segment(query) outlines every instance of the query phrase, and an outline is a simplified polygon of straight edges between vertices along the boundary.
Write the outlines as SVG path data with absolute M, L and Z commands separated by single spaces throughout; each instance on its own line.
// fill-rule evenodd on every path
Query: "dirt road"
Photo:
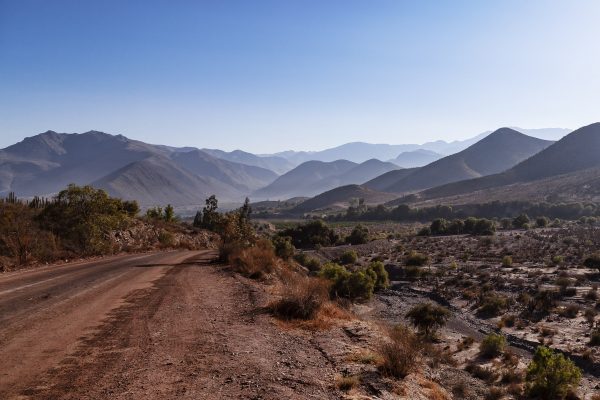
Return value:
M 320 399 L 337 398 L 331 387 L 335 370 L 328 355 L 308 333 L 282 331 L 263 310 L 266 294 L 254 283 L 229 272 L 223 267 L 209 264 L 214 255 L 207 251 L 175 251 L 155 254 L 120 256 L 93 262 L 46 268 L 0 276 L 0 398 L 67 399 L 169 399 L 174 398 L 213 399 L 245 398 L 262 399 Z

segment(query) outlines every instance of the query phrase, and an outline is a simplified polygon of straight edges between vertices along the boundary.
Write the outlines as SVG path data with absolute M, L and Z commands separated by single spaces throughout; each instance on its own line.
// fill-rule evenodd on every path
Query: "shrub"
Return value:
M 540 217 L 536 219 L 536 225 L 537 227 L 542 228 L 547 227 L 549 224 L 549 219 L 546 217 Z
M 369 266 L 367 270 L 373 272 L 375 276 L 375 287 L 374 287 L 376 291 L 388 288 L 389 286 L 389 277 L 384 265 L 381 261 L 373 261 Z
M 479 307 L 477 311 L 478 314 L 483 317 L 494 317 L 500 315 L 500 313 L 508 307 L 508 300 L 506 297 L 492 293 L 483 297 L 479 304 Z
M 229 262 L 237 271 L 251 278 L 256 279 L 261 278 L 268 274 L 272 273 L 275 269 L 277 261 L 273 246 L 270 241 L 263 239 L 258 241 L 253 245 L 249 247 L 238 246 L 233 248 L 228 256 Z
M 340 263 L 344 265 L 350 264 L 354 264 L 357 261 L 358 257 L 357 253 L 353 250 L 351 250 L 344 252 L 340 257 Z
M 164 230 L 160 232 L 158 236 L 158 240 L 161 246 L 165 248 L 172 247 L 175 245 L 175 240 L 174 236 L 171 232 L 165 231 Z
M 418 362 L 420 350 L 420 343 L 418 339 L 412 331 L 406 327 L 402 326 L 397 326 L 388 333 L 388 340 L 383 342 L 379 345 L 378 352 L 381 358 L 381 363 L 380 368 L 385 375 L 392 376 L 398 378 L 403 378 L 414 370 Z
M 430 233 L 433 235 L 442 235 L 447 233 L 448 222 L 445 219 L 441 218 L 442 219 L 437 219 L 432 222 L 430 226 Z
M 520 215 L 513 219 L 513 225 L 515 228 L 520 229 L 525 228 L 530 221 L 529 217 L 525 214 L 520 214 Z
M 280 236 L 276 236 L 272 239 L 273 247 L 274 245 L 276 255 L 284 260 L 288 260 L 294 255 L 295 249 L 291 241 L 291 238 L 286 236 L 287 237 Z
M 338 235 L 321 220 L 315 220 L 302 225 L 287 229 L 280 233 L 281 236 L 290 236 L 293 244 L 297 248 L 314 248 L 318 246 L 328 246 L 335 245 L 339 240 Z
M 504 256 L 502 260 L 502 266 L 505 267 L 511 267 L 513 263 L 512 257 L 510 256 Z
M 364 244 L 368 242 L 369 231 L 367 227 L 362 225 L 357 225 L 352 231 L 350 235 L 346 239 L 346 243 L 354 245 Z
M 413 251 L 411 251 L 407 257 L 404 263 L 408 266 L 422 266 L 426 264 L 429 260 L 429 256 Z
M 495 357 L 499 355 L 503 352 L 506 345 L 506 340 L 503 336 L 499 334 L 491 333 L 484 338 L 480 345 L 480 354 L 485 357 L 491 358 Z
M 294 260 L 311 271 L 318 271 L 321 266 L 320 262 L 317 259 L 309 257 L 307 254 L 303 253 L 299 253 L 293 256 Z
M 584 262 L 583 260 L 583 265 L 589 268 L 591 268 L 600 269 L 600 253 L 596 253 L 585 258 Z
M 281 299 L 272 306 L 273 313 L 279 317 L 285 319 L 301 319 L 306 320 L 314 318 L 328 298 L 328 283 L 321 279 L 305 277 L 298 277 L 293 279 L 286 285 L 284 294 Z
M 553 352 L 551 349 L 541 346 L 536 349 L 533 359 L 527 367 L 526 380 L 527 381 L 526 392 L 529 397 L 536 398 L 541 398 L 550 400 L 557 399 L 564 399 L 570 390 L 578 384 L 581 378 L 581 372 L 570 359 L 566 358 L 563 354 Z
M 365 270 L 360 270 L 353 272 L 348 271 L 345 267 L 334 263 L 328 263 L 324 265 L 318 275 L 332 282 L 331 289 L 331 296 L 336 297 L 342 297 L 354 300 L 358 299 L 365 300 L 369 299 L 372 295 L 375 285 L 376 276 L 374 272 L 369 273 Z
M 406 316 L 417 329 L 428 337 L 434 335 L 436 331 L 444 325 L 450 316 L 449 310 L 444 307 L 430 303 L 423 303 L 413 307 L 406 315 Z
M 356 376 L 341 376 L 336 379 L 336 385 L 338 389 L 345 392 L 349 391 L 360 384 L 360 379 Z

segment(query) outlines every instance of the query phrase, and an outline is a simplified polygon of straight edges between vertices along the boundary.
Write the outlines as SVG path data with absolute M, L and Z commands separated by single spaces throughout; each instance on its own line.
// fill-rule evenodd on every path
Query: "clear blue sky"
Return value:
M 435 139 L 461 139 L 502 126 L 576 128 L 600 119 L 600 1 L 512 1 L 389 1 L 313 0 L 242 1 L 0 0 L 0 148 L 48 129 L 64 132 L 80 132 L 95 129 L 156 143 L 266 152 L 288 149 L 319 149 L 351 141 L 390 143 L 422 142 Z

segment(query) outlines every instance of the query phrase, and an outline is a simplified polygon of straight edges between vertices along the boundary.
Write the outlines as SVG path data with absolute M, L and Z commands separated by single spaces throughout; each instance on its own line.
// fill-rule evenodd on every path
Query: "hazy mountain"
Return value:
M 358 185 L 345 185 L 322 193 L 310 199 L 304 201 L 289 211 L 292 213 L 301 213 L 313 211 L 321 209 L 343 208 L 347 208 L 352 200 L 363 199 L 367 205 L 381 204 L 389 201 L 397 197 L 397 195 L 380 192 Z
M 549 146 L 552 142 L 530 137 L 509 128 L 501 128 L 486 137 L 463 151 L 443 158 L 417 170 L 382 190 L 395 193 L 403 193 L 416 191 L 449 183 L 492 174 L 504 171 Z
M 417 144 L 401 144 L 397 145 L 383 144 L 375 144 L 360 142 L 353 142 L 320 151 L 287 151 L 276 153 L 271 155 L 286 159 L 293 164 L 298 165 L 307 161 L 315 160 L 327 162 L 342 159 L 360 163 L 369 159 L 390 160 L 395 159 L 400 153 L 418 150 L 425 150 L 444 155 L 450 155 L 461 151 L 476 143 L 493 132 L 487 131 L 465 140 L 459 140 L 448 142 L 441 140 Z M 557 140 L 571 132 L 570 129 L 558 128 L 525 129 L 516 127 L 512 129 L 530 136 L 547 140 Z M 407 165 L 406 167 L 419 166 L 421 165 Z
M 119 169 L 96 181 L 92 182 L 93 186 L 104 189 L 111 195 L 122 198 L 136 200 L 143 205 L 164 205 L 169 203 L 175 206 L 202 204 L 208 196 L 217 193 L 223 198 L 237 198 L 240 193 L 230 186 L 210 177 L 199 176 L 179 167 L 169 158 L 160 156 L 153 156 L 143 160 L 137 161 Z
M 251 191 L 271 183 L 278 176 L 273 172 L 263 168 L 222 160 L 195 149 L 175 149 L 167 146 L 153 145 L 129 139 L 120 135 L 116 136 L 100 132 L 92 131 L 81 134 L 66 134 L 50 131 L 31 137 L 0 151 L 0 195 L 13 191 L 19 196 L 50 195 L 61 190 L 71 183 L 80 185 L 94 183 L 106 188 L 113 193 L 128 198 L 138 198 L 142 204 L 158 204 L 168 198 L 168 202 L 180 204 L 193 200 L 195 205 L 207 193 L 217 195 L 227 200 L 240 200 Z M 184 182 L 190 189 L 183 187 Z M 156 182 L 161 182 L 161 186 L 157 186 Z
M 264 168 L 233 162 L 228 161 L 214 157 L 200 150 L 194 150 L 189 152 L 179 152 L 171 155 L 171 159 L 178 165 L 199 176 L 211 177 L 231 186 L 242 192 L 249 192 L 265 186 L 274 181 L 278 175 L 272 171 Z
M 283 157 L 273 156 L 259 156 L 239 150 L 235 150 L 231 152 L 227 152 L 216 149 L 202 149 L 202 151 L 220 159 L 252 166 L 255 166 L 271 170 L 278 174 L 282 174 L 287 172 L 294 168 L 297 165 L 292 163 Z
M 473 179 L 433 188 L 418 195 L 423 199 L 451 196 L 524 182 L 529 182 L 562 175 L 567 175 L 600 167 L 600 123 L 596 123 L 581 128 L 574 131 L 544 150 L 525 160 L 505 172 L 477 179 Z
M 92 131 L 82 134 L 65 134 L 48 131 L 42 134 L 27 138 L 20 142 L 0 151 L 0 166 L 4 176 L 0 178 L 0 193 L 13 191 L 22 196 L 53 193 L 63 188 L 70 183 L 87 184 L 105 175 L 134 161 L 141 160 L 153 155 L 166 155 L 167 151 L 141 142 L 128 139 L 120 135 L 115 136 L 100 132 Z
M 366 182 L 362 185 L 373 190 L 380 191 L 384 191 L 384 190 L 417 170 L 417 168 L 408 168 L 404 169 L 399 169 L 387 172 L 372 179 Z
M 429 150 L 421 149 L 416 150 L 407 152 L 400 153 L 395 159 L 389 161 L 401 167 L 405 168 L 409 168 L 420 167 L 426 165 L 439 159 L 443 157 L 443 155 Z
M 270 185 L 253 193 L 254 198 L 284 199 L 297 196 L 313 196 L 336 187 L 349 184 L 359 184 L 388 171 L 398 168 L 396 165 L 372 159 L 359 164 L 344 160 L 339 160 L 331 162 L 311 161 L 302 164 L 278 178 Z

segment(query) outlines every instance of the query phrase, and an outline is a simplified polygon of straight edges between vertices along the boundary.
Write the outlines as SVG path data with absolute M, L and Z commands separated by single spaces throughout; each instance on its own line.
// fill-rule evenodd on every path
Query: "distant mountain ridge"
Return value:
M 405 193 L 417 191 L 450 183 L 497 173 L 512 167 L 549 146 L 553 142 L 530 137 L 509 128 L 500 128 L 461 152 L 445 157 L 418 169 L 405 176 L 400 176 L 398 180 L 389 182 L 388 186 L 376 186 L 378 190 L 394 193 Z M 375 188 L 374 182 L 367 182 L 365 186 Z
M 351 184 L 362 183 L 384 173 L 398 168 L 396 165 L 372 159 L 359 164 L 345 160 L 337 160 L 332 162 L 312 161 L 305 162 L 287 173 L 279 177 L 271 184 L 253 193 L 253 198 L 274 200 L 305 196 L 313 196 L 336 187 Z

